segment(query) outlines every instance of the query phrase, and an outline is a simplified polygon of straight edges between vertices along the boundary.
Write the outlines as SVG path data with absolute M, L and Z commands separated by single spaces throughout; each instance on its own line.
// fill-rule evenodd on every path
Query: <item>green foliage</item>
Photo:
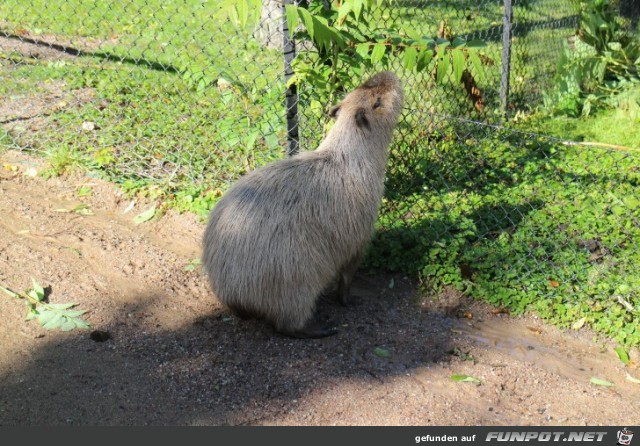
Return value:
M 227 19 L 238 24 L 242 27 L 246 27 L 253 15 L 255 19 L 250 21 L 256 21 L 260 16 L 259 12 L 262 6 L 262 0 L 223 0 L 219 2 L 219 12 L 223 19 Z
M 501 2 L 465 5 L 461 15 L 460 2 L 437 2 L 428 4 L 429 21 L 416 12 L 415 2 L 393 2 L 384 11 L 369 0 L 336 2 L 311 1 L 308 8 L 287 8 L 288 26 L 305 49 L 294 62 L 295 78 L 307 122 L 301 124 L 302 139 L 319 138 L 318 118 L 337 96 L 371 71 L 389 67 L 413 82 L 410 110 L 399 129 L 398 145 L 392 148 L 387 181 L 387 193 L 367 264 L 371 267 L 403 271 L 419 277 L 426 293 L 449 285 L 517 312 L 532 309 L 553 322 L 572 327 L 577 319 L 627 345 L 638 345 L 638 281 L 636 277 L 638 228 L 632 216 L 637 215 L 638 172 L 631 156 L 592 148 L 564 147 L 551 140 L 480 126 L 462 128 L 425 122 L 425 115 L 467 113 L 471 107 L 458 82 L 466 69 L 487 89 L 487 108 L 498 94 L 490 89 L 499 83 L 497 64 L 490 68 L 486 57 L 499 54 L 500 41 L 472 42 L 461 40 L 456 33 L 481 31 L 501 26 Z M 86 55 L 55 62 L 0 52 L 0 96 L 32 98 L 55 89 L 67 105 L 40 113 L 37 132 L 18 120 L 8 136 L 0 129 L 0 148 L 19 146 L 50 154 L 56 174 L 79 166 L 120 184 L 127 193 L 166 199 L 171 207 L 205 216 L 231 182 L 247 171 L 283 155 L 284 130 L 283 84 L 271 82 L 282 70 L 280 51 L 264 48 L 252 38 L 261 0 L 167 2 L 160 0 L 109 2 L 53 0 L 5 0 L 0 6 L 5 31 L 73 37 L 72 42 L 100 44 Z M 585 103 L 615 105 L 626 118 L 612 114 L 602 127 L 623 129 L 628 142 L 607 136 L 607 141 L 632 146 L 638 126 L 632 79 L 620 80 L 619 75 L 632 73 L 613 62 L 631 54 L 617 27 L 602 34 L 597 31 L 575 41 L 581 57 L 607 60 L 604 78 L 607 88 L 632 87 L 601 100 L 606 91 L 594 86 L 603 65 L 590 62 L 590 75 L 572 52 L 567 57 L 565 108 L 581 114 Z M 546 88 L 539 79 L 551 70 L 554 59 L 549 49 L 571 30 L 531 26 L 526 37 L 536 45 L 514 45 L 512 87 L 514 103 L 528 105 L 533 94 Z M 515 8 L 514 17 L 519 23 L 561 21 L 573 12 L 530 1 L 527 8 Z M 440 33 L 440 19 L 446 19 L 455 32 Z M 95 122 L 95 131 L 82 130 L 82 122 Z M 400 18 L 389 26 L 389 13 Z M 608 50 L 599 41 L 614 43 Z M 90 102 L 82 98 L 90 90 Z
M 459 36 L 425 36 L 410 29 L 396 28 L 381 21 L 374 6 L 380 2 L 357 0 L 348 0 L 328 2 L 318 0 L 309 2 L 308 8 L 286 4 L 286 16 L 290 32 L 297 42 L 309 42 L 313 48 L 298 55 L 294 63 L 294 74 L 288 84 L 313 85 L 313 97 L 301 97 L 302 103 L 310 103 L 312 109 L 322 110 L 318 105 L 335 103 L 335 96 L 340 86 L 345 89 L 351 86 L 354 78 L 362 78 L 365 73 L 378 66 L 389 69 L 393 61 L 397 61 L 405 70 L 417 72 L 432 70 L 437 83 L 441 83 L 447 78 L 460 85 L 463 72 L 472 65 L 479 76 L 484 73 L 477 51 L 487 45 L 478 39 L 469 41 Z
M 580 116 L 576 117 L 560 115 L 550 119 L 547 113 L 538 113 L 530 117 L 523 123 L 529 129 L 541 133 L 553 135 L 564 139 L 576 141 L 589 141 L 609 144 L 613 143 L 631 148 L 640 149 L 640 82 L 613 96 L 607 98 L 602 102 L 609 107 L 601 109 L 596 113 L 591 113 L 587 116 Z
M 77 305 L 73 303 L 57 304 L 47 303 L 44 288 L 34 279 L 32 279 L 32 288 L 23 293 L 17 293 L 1 285 L 0 290 L 11 297 L 24 301 L 28 308 L 28 312 L 26 318 L 27 321 L 37 319 L 41 326 L 46 329 L 59 329 L 63 331 L 68 331 L 74 329 L 87 329 L 91 326 L 80 317 L 85 313 L 85 310 L 77 310 L 71 309 Z
M 282 155 L 285 136 L 283 82 L 273 82 L 282 67 L 277 50 L 263 49 L 252 37 L 252 30 L 236 27 L 225 18 L 223 5 L 213 1 L 168 3 L 161 0 L 136 0 L 114 4 L 76 0 L 37 0 L 27 3 L 16 0 L 0 1 L 0 16 L 8 18 L 3 27 L 7 32 L 54 35 L 64 42 L 66 36 L 74 36 L 74 44 L 86 51 L 82 56 L 53 61 L 43 58 L 17 59 L 17 54 L 0 54 L 0 96 L 31 102 L 54 90 L 61 103 L 36 100 L 48 104 L 46 109 L 37 110 L 40 124 L 37 132 L 30 129 L 27 121 L 17 121 L 11 131 L 11 139 L 0 132 L 0 145 L 12 147 L 26 147 L 47 155 L 52 165 L 43 175 L 59 175 L 75 169 L 89 170 L 90 174 L 114 181 L 131 193 L 160 190 L 165 198 L 176 201 L 184 211 L 210 204 L 213 191 L 223 190 L 240 175 Z M 95 123 L 95 130 L 82 129 L 83 122 Z
M 8 133 L 2 128 L 0 128 L 0 155 L 6 149 L 13 147 L 15 143 Z
M 43 172 L 44 177 L 54 176 L 58 176 L 64 173 L 71 172 L 80 168 L 87 163 L 83 154 L 75 149 L 71 146 L 65 144 L 61 144 L 50 149 L 47 154 L 49 162 L 49 168 Z
M 380 268 L 412 273 L 419 278 L 426 294 L 448 286 L 496 305 L 509 307 L 513 312 L 536 311 L 540 317 L 568 328 L 583 317 L 585 324 L 625 345 L 640 345 L 640 280 L 635 272 L 640 256 L 636 248 L 640 235 L 640 224 L 632 216 L 640 213 L 640 175 L 635 158 L 627 153 L 588 147 L 563 146 L 553 139 L 470 123 L 442 127 L 438 132 L 406 139 L 392 150 L 385 197 L 373 242 L 365 263 L 372 269 Z
M 565 52 L 557 78 L 557 85 L 545 99 L 545 105 L 556 113 L 571 116 L 588 115 L 596 108 L 606 108 L 612 105 L 610 99 L 636 84 L 640 82 L 640 38 L 628 32 L 620 23 L 609 0 L 589 0 L 580 2 L 581 12 L 580 28 L 571 43 L 565 42 Z

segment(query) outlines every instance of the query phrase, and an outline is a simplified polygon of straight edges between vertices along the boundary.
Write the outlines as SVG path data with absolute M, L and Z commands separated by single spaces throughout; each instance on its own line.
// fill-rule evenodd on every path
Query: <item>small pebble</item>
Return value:
M 96 342 L 104 342 L 110 339 L 111 337 L 110 333 L 106 331 L 96 330 L 95 330 L 90 333 L 90 339 Z

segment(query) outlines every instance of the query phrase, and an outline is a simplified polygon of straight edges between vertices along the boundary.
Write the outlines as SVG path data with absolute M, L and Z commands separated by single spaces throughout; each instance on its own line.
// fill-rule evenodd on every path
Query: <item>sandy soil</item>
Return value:
M 203 223 L 192 216 L 171 213 L 135 226 L 132 218 L 150 206 L 140 201 L 133 206 L 113 185 L 81 175 L 49 179 L 28 176 L 43 169 L 41 160 L 11 150 L 0 155 L 0 284 L 21 292 L 30 287 L 31 276 L 48 288 L 49 302 L 76 302 L 92 326 L 89 331 L 46 331 L 34 321 L 25 322 L 26 306 L 14 299 L 0 294 L 0 425 L 527 425 L 635 425 L 640 418 L 640 385 L 626 380 L 626 373 L 639 377 L 639 370 L 622 365 L 608 343 L 596 343 L 586 330 L 562 332 L 531 317 L 514 317 L 449 292 L 436 304 L 418 292 L 414 283 L 399 275 L 358 276 L 353 289 L 357 304 L 346 309 L 332 302 L 321 302 L 320 317 L 336 324 L 340 330 L 337 336 L 318 340 L 285 339 L 260 322 L 238 320 L 215 300 L 201 271 L 184 269 L 199 256 Z M 466 374 L 480 379 L 481 385 L 452 381 L 452 374 Z M 83 203 L 87 204 L 93 216 L 61 211 Z M 92 330 L 107 331 L 112 338 L 102 343 L 90 339 Z M 611 389 L 590 384 L 591 376 L 616 383 Z M 80 198 L 77 193 L 81 187 L 91 187 L 91 194 Z M 378 348 L 384 349 L 390 357 L 380 357 Z

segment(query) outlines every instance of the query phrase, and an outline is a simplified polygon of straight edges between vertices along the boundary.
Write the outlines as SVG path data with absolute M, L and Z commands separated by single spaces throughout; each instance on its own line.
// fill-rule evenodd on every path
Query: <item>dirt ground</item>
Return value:
M 561 332 L 531 316 L 517 318 L 451 293 L 439 305 L 417 291 L 414 283 L 401 276 L 357 276 L 353 292 L 357 304 L 345 309 L 334 302 L 321 302 L 320 317 L 340 327 L 337 336 L 316 340 L 289 339 L 258 322 L 237 320 L 215 300 L 200 269 L 184 269 L 199 256 L 203 224 L 191 215 L 168 214 L 137 226 L 132 218 L 149 207 L 148 202 L 133 205 L 113 185 L 82 175 L 48 179 L 30 175 L 43 169 L 41 160 L 11 150 L 0 155 L 0 284 L 20 292 L 30 287 L 32 276 L 47 288 L 50 303 L 75 302 L 86 314 L 91 330 L 65 332 L 44 330 L 35 321 L 25 322 L 26 306 L 8 296 L 0 294 L 0 425 L 546 425 L 631 425 L 640 420 L 640 385 L 626 379 L 627 372 L 638 378 L 640 371 L 623 365 L 608 344 L 595 341 L 585 329 Z M 465 374 L 478 378 L 482 384 L 452 381 L 453 374 Z M 98 343 L 89 336 L 94 329 L 110 333 L 111 339 Z M 83 203 L 87 204 L 93 215 L 63 212 Z M 610 388 L 589 384 L 592 376 L 616 383 Z M 91 195 L 78 197 L 78 189 L 91 187 Z M 638 363 L 637 350 L 631 356 Z

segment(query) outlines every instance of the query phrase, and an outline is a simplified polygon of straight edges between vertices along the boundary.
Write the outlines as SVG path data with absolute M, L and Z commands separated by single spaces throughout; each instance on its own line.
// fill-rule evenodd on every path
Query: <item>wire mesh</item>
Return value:
M 404 69 L 397 59 L 389 62 L 405 83 L 407 102 L 390 154 L 385 197 L 368 265 L 415 274 L 437 286 L 473 286 L 474 294 L 505 303 L 515 295 L 542 308 L 580 293 L 590 296 L 586 303 L 575 303 L 578 316 L 583 305 L 628 306 L 639 312 L 638 280 L 633 278 L 634 266 L 624 254 L 638 244 L 640 230 L 638 196 L 638 153 L 576 143 L 508 128 L 501 119 L 536 107 L 552 84 L 567 41 L 575 35 L 579 20 L 577 3 L 570 0 L 514 0 L 512 7 L 508 75 L 509 87 L 506 110 L 501 110 L 505 2 L 501 0 L 401 0 L 384 4 L 375 11 L 377 25 L 394 29 L 411 29 L 427 36 L 455 35 L 488 43 L 482 54 L 484 73 L 470 71 L 460 84 L 449 78 L 438 84 L 430 70 L 418 73 Z M 288 86 L 283 51 L 283 2 L 264 0 L 256 24 L 241 28 L 219 14 L 217 2 L 205 0 L 130 0 L 116 3 L 93 0 L 5 0 L 0 6 L 0 146 L 46 154 L 56 174 L 78 164 L 127 188 L 158 187 L 206 212 L 230 183 L 246 172 L 285 155 L 293 130 L 302 150 L 313 150 L 322 138 L 326 123 L 313 108 L 314 85 Z M 638 7 L 629 0 L 618 4 L 631 29 L 637 29 Z M 478 97 L 470 94 L 466 82 L 473 82 L 480 92 Z M 309 49 L 305 42 L 295 42 L 299 54 Z

